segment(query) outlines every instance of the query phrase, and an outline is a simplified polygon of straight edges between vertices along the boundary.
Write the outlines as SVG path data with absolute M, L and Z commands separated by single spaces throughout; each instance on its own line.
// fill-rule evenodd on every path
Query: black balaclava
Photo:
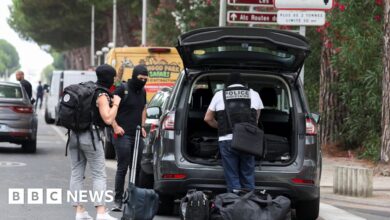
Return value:
M 235 84 L 242 84 L 241 77 L 240 73 L 236 72 L 232 72 L 228 77 L 227 82 L 226 81 L 227 86 L 225 87 Z
M 116 70 L 111 66 L 107 64 L 105 64 L 98 66 L 96 69 L 97 80 L 97 84 L 104 87 L 108 89 L 112 86 L 114 82 L 114 78 L 116 75 Z
M 148 75 L 148 71 L 146 67 L 147 66 L 142 65 L 138 65 L 134 67 L 131 81 L 130 82 L 134 89 L 137 91 L 141 90 L 145 85 L 146 83 L 146 81 L 139 80 L 137 77 L 139 75 L 149 76 Z

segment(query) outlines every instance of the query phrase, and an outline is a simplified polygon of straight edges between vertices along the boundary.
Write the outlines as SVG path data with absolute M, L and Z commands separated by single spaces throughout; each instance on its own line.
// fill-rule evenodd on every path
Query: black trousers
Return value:
M 117 138 L 114 143 L 116 153 L 117 157 L 117 168 L 115 180 L 115 197 L 114 199 L 116 204 L 121 204 L 123 196 L 124 190 L 125 180 L 128 169 L 130 176 L 130 171 L 132 167 L 133 153 L 134 148 L 135 136 L 124 135 Z M 140 169 L 140 165 L 144 143 L 142 138 L 140 138 L 138 157 L 137 166 L 136 179 L 137 181 L 138 174 Z

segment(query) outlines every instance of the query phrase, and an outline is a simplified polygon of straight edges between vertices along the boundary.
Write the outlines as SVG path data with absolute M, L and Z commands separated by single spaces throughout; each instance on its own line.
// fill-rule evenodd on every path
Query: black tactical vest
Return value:
M 257 114 L 256 110 L 251 108 L 250 90 L 248 88 L 240 86 L 241 87 L 229 87 L 225 89 L 223 95 L 225 95 L 225 110 L 219 111 L 216 112 L 216 116 L 218 123 L 218 135 L 223 136 L 232 133 L 232 127 L 235 123 L 246 122 L 253 123 L 253 125 L 257 125 L 257 119 L 256 121 Z M 226 108 L 229 108 L 230 117 L 231 119 L 232 125 L 230 125 L 227 116 Z

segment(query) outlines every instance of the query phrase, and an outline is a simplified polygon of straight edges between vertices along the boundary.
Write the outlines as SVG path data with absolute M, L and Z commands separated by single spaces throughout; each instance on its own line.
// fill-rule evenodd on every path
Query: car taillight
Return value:
M 149 53 L 170 53 L 171 49 L 169 48 L 150 48 L 148 49 Z
M 315 119 L 313 119 L 309 117 L 307 117 L 306 120 L 306 135 L 317 135 L 317 125 L 314 120 Z
M 162 177 L 164 179 L 182 179 L 186 178 L 186 174 L 163 174 Z
M 175 113 L 173 110 L 172 112 L 168 113 L 164 119 L 162 125 L 162 129 L 165 130 L 174 130 L 175 118 Z
M 150 132 L 154 132 L 157 128 L 158 127 L 157 124 L 153 123 L 152 122 L 150 129 L 149 133 Z
M 21 113 L 33 113 L 33 108 L 31 107 L 15 106 L 12 106 L 11 108 L 14 112 Z
M 310 185 L 314 184 L 314 181 L 312 180 L 306 179 L 295 178 L 291 179 L 292 182 L 296 184 L 312 184 Z

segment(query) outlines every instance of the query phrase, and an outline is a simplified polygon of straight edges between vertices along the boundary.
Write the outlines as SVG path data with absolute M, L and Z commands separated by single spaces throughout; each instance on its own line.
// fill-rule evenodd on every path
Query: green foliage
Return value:
M 182 34 L 193 29 L 204 27 L 218 26 L 219 10 L 219 1 L 215 0 L 186 0 L 182 1 L 177 1 L 176 6 L 176 10 L 172 13 L 175 18 L 177 26 Z
M 331 12 L 329 22 L 327 29 L 328 35 L 323 37 L 330 42 L 324 46 L 331 47 L 336 53 L 332 60 L 332 64 L 339 71 L 340 75 L 339 83 L 334 88 L 341 94 L 341 99 L 346 108 L 346 118 L 337 120 L 343 120 L 340 137 L 346 145 L 347 148 L 353 148 L 362 147 L 367 150 L 362 154 L 372 158 L 379 155 L 381 124 L 381 97 L 382 61 L 382 41 L 383 33 L 381 20 L 383 8 L 374 1 L 339 0 L 336 8 Z
M 14 46 L 7 42 L 6 40 L 0 39 L 0 75 L 3 76 L 7 70 L 9 74 L 10 73 L 20 68 L 19 60 L 19 56 Z
M 51 52 L 52 58 L 53 56 L 53 61 L 52 65 L 55 69 L 59 69 L 61 70 L 65 69 L 65 68 L 64 54 L 62 53 L 55 52 Z
M 307 32 L 306 35 L 309 40 L 311 49 L 310 55 L 305 62 L 304 77 L 304 85 L 305 91 L 309 104 L 310 110 L 313 112 L 319 112 L 319 98 L 320 76 L 320 68 L 321 50 L 322 42 L 321 35 L 317 32 L 315 28 L 307 28 Z
M 41 81 L 43 81 L 43 83 L 46 83 L 50 85 L 53 71 L 54 69 L 53 65 L 49 65 L 47 66 L 42 70 L 41 75 Z

